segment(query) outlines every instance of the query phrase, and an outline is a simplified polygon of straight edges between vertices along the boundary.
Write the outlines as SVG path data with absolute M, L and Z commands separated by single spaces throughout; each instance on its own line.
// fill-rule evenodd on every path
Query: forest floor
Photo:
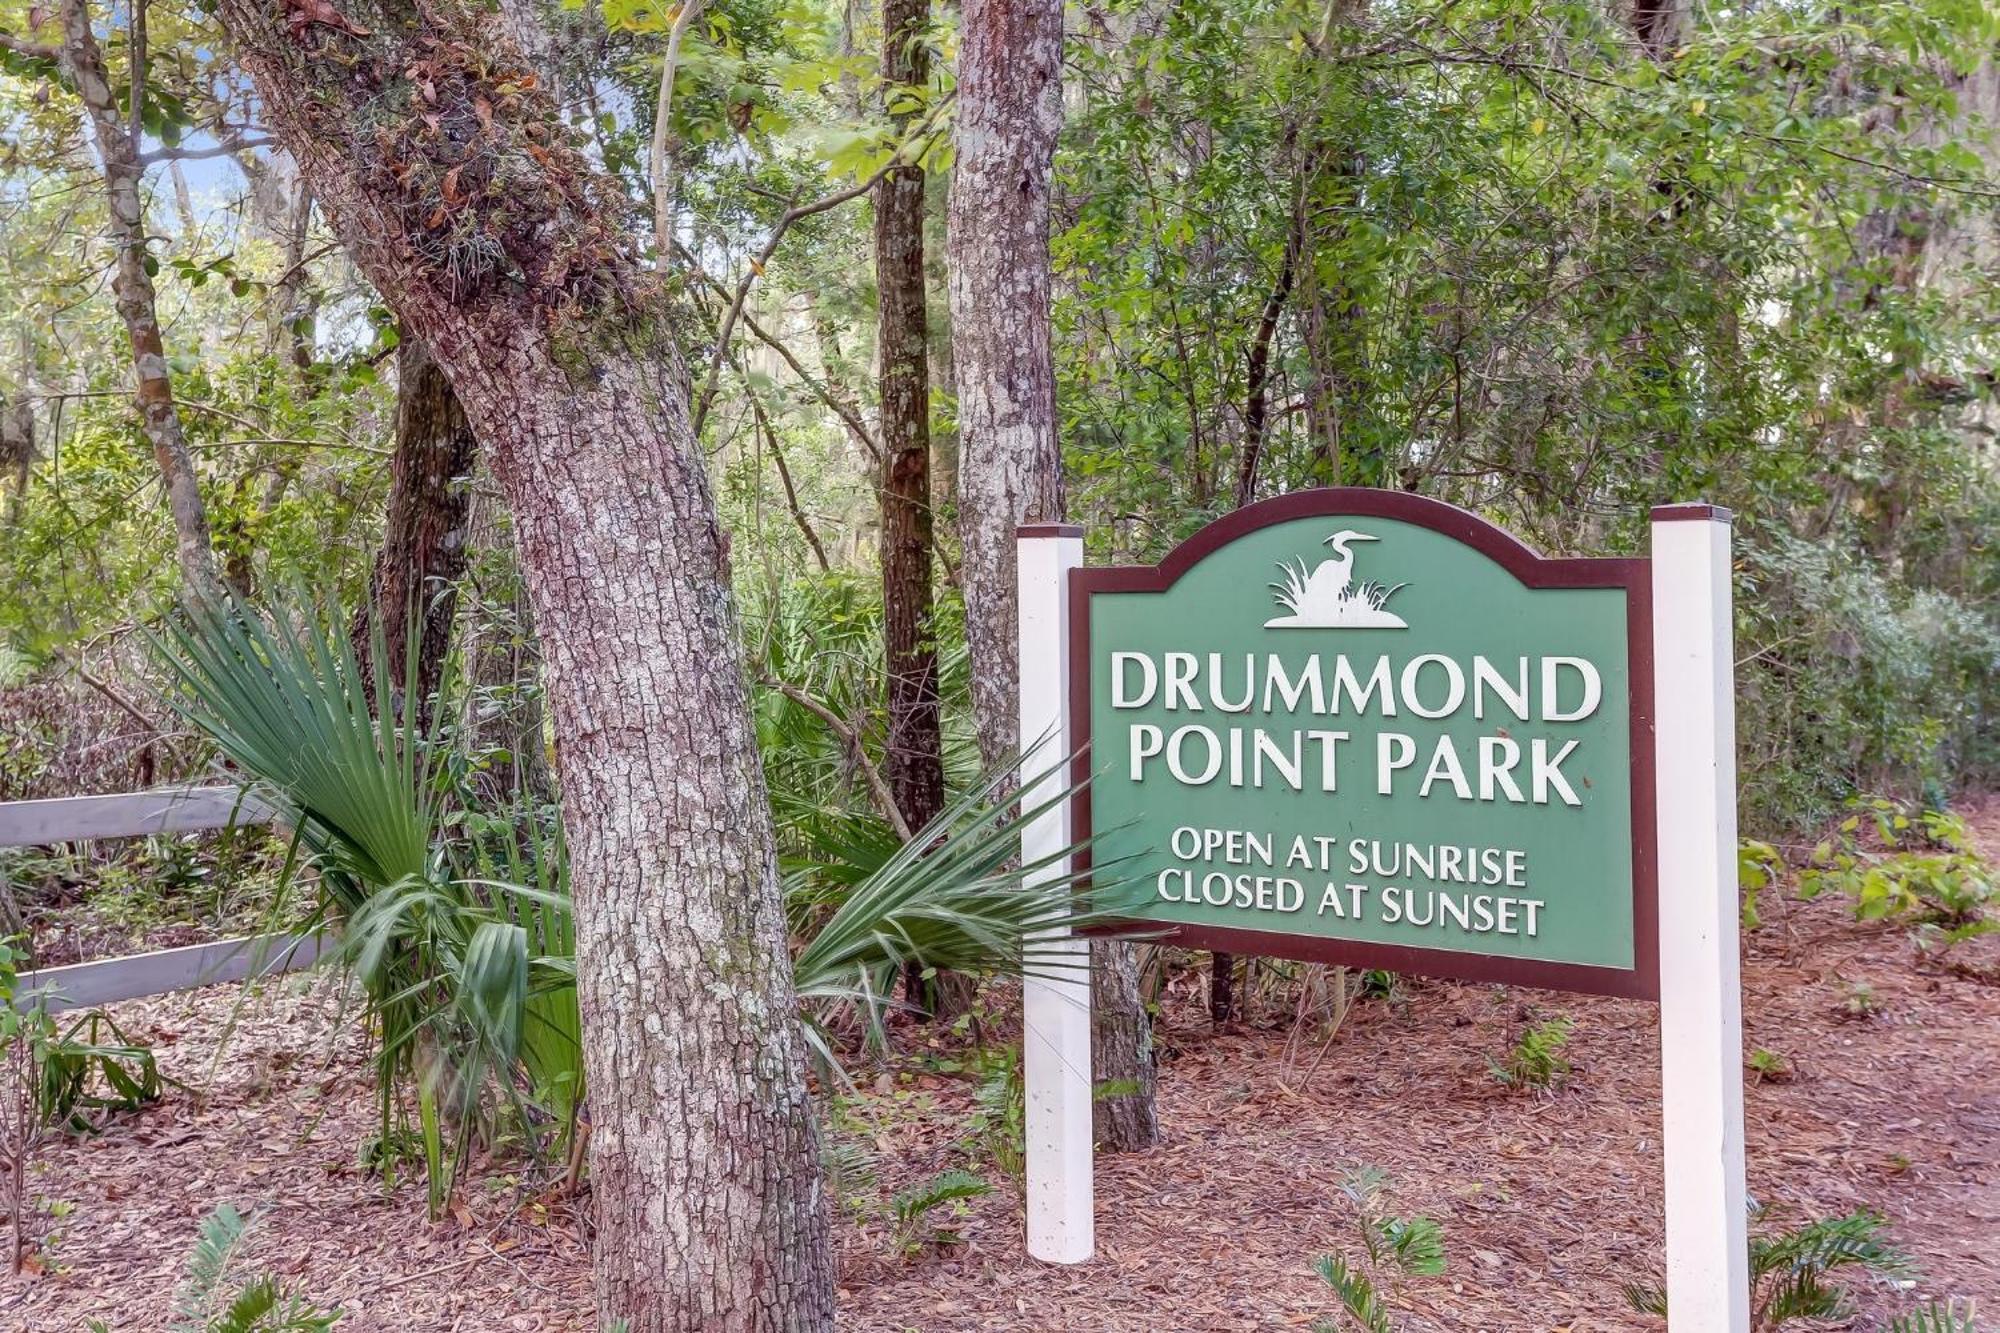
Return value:
M 966 1165 L 1002 1186 L 969 1205 L 952 1252 L 899 1259 L 880 1209 L 840 1221 L 842 1328 L 853 1332 L 1204 1333 L 1307 1328 L 1333 1304 L 1310 1265 L 1317 1254 L 1360 1250 L 1342 1179 L 1363 1165 L 1388 1173 L 1387 1206 L 1441 1222 L 1449 1257 L 1445 1275 L 1408 1282 L 1395 1303 L 1425 1333 L 1593 1333 L 1661 1327 L 1627 1309 L 1620 1289 L 1660 1270 L 1661 1191 L 1655 1015 L 1645 1004 L 1486 986 L 1407 982 L 1402 1001 L 1356 1003 L 1327 1053 L 1288 1051 L 1290 1012 L 1259 1014 L 1231 1033 L 1211 1034 L 1191 993 L 1170 1000 L 1160 1040 L 1163 1145 L 1145 1154 L 1099 1158 L 1097 1260 L 1072 1269 L 1038 1264 L 1023 1254 L 1019 1202 L 977 1148 L 975 1086 L 950 1038 L 863 1075 L 866 1091 L 843 1102 L 842 1133 L 874 1149 L 880 1197 Z M 405 1178 L 392 1192 L 356 1165 L 377 1106 L 360 1042 L 334 988 L 293 978 L 246 1006 L 232 987 L 117 1006 L 118 1022 L 159 1049 L 163 1071 L 191 1086 L 89 1138 L 52 1142 L 30 1186 L 57 1213 L 40 1274 L 0 1285 L 0 1328 L 70 1333 L 95 1316 L 120 1333 L 162 1329 L 199 1218 L 223 1200 L 261 1215 L 248 1257 L 318 1300 L 346 1307 L 343 1333 L 590 1330 L 587 1250 L 573 1202 L 523 1198 L 505 1163 L 477 1163 L 472 1185 L 443 1221 L 426 1221 L 422 1184 Z M 1856 924 L 1838 902 L 1786 902 L 1774 891 L 1744 957 L 1746 1048 L 1775 1051 L 1791 1075 L 1747 1087 L 1751 1192 L 1789 1222 L 1873 1208 L 1923 1273 L 1908 1291 L 1857 1280 L 1858 1319 L 1834 1326 L 1873 1330 L 1923 1297 L 1958 1295 L 2000 1312 L 2000 986 L 1919 964 L 1902 927 Z M 1573 1018 L 1572 1078 L 1556 1093 L 1510 1093 L 1488 1071 L 1532 1018 Z M 2000 798 L 1970 811 L 1983 849 L 2000 856 Z M 1851 1012 L 1856 987 L 1868 987 L 1872 1012 Z

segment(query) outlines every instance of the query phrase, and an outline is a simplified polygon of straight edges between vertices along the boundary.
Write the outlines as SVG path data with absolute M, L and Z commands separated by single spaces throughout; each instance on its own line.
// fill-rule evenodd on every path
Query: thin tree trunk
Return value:
M 752 394 L 750 399 L 755 425 L 770 451 L 776 472 L 780 480 L 788 512 L 795 526 L 808 545 L 822 573 L 830 573 L 831 565 L 824 546 L 802 505 L 783 449 L 774 426 L 761 402 Z
M 457 581 L 466 567 L 469 496 L 467 481 L 477 457 L 477 443 L 447 378 L 417 337 L 406 335 L 397 347 L 398 389 L 395 444 L 383 540 L 371 572 L 369 600 L 382 632 L 386 658 L 374 678 L 394 695 L 409 681 L 408 635 L 413 628 L 418 637 L 412 696 L 399 705 L 422 728 L 428 729 L 455 618 Z M 372 627 L 365 611 L 357 615 L 355 634 L 365 662 L 372 651 Z
M 820 1333 L 833 1327 L 833 1265 L 768 807 L 751 719 L 722 534 L 689 412 L 689 388 L 665 293 L 619 232 L 623 192 L 586 158 L 520 52 L 501 30 L 434 0 L 342 11 L 223 0 L 219 14 L 256 81 L 264 112 L 377 290 L 444 368 L 509 500 L 522 568 L 544 651 L 575 897 L 578 985 L 588 1086 L 597 1304 L 602 1321 L 626 1320 L 634 1333 Z
M 1018 728 L 1016 527 L 1026 521 L 1060 521 L 1065 502 L 1058 432 L 1050 316 L 1050 171 L 1061 120 L 1062 5 L 1059 0 L 965 0 L 960 27 L 957 146 L 950 193 L 950 292 L 961 440 L 958 516 L 975 723 L 983 761 L 998 765 L 1022 743 Z
M 1254 501 L 1256 485 L 1268 420 L 1268 390 L 1270 355 L 1283 308 L 1292 286 L 1300 247 L 1300 226 L 1296 221 L 1288 233 L 1278 278 L 1265 302 L 1246 362 L 1245 438 L 1239 456 L 1239 467 L 1235 493 L 1235 507 L 1242 507 Z
M 1235 991 L 1235 971 L 1236 959 L 1233 954 L 1218 951 L 1211 954 L 1210 1014 L 1212 1023 L 1220 1027 L 1233 1020 L 1237 1013 L 1237 1001 Z
M 163 346 L 154 287 L 149 273 L 145 208 L 140 189 L 144 168 L 134 130 L 122 119 L 85 0 L 62 0 L 63 56 L 85 107 L 100 161 L 117 255 L 113 280 L 114 301 L 129 338 L 135 373 L 135 403 L 163 479 L 176 537 L 176 553 L 186 593 L 212 601 L 222 596 L 206 511 L 174 398 Z
M 876 188 L 874 237 L 877 280 L 880 432 L 884 456 L 879 490 L 881 511 L 880 564 L 883 590 L 887 725 L 885 769 L 898 805 L 908 826 L 919 829 L 943 809 L 944 797 L 938 663 L 933 624 L 933 511 L 930 497 L 928 335 L 924 263 L 925 171 L 909 164 L 888 172 Z M 928 21 L 928 0 L 882 0 L 884 103 L 894 105 L 899 87 L 924 84 L 929 76 L 929 56 L 921 36 Z M 912 964 L 905 977 L 906 1000 L 927 1011 L 932 1003 L 918 965 Z M 915 116 L 904 111 L 891 116 L 899 136 L 906 135 Z
M 1058 0 L 965 0 L 960 21 L 957 146 L 950 196 L 950 297 L 960 440 L 958 520 L 964 555 L 960 580 L 965 600 L 976 732 L 984 762 L 997 765 L 1019 748 L 1016 529 L 1024 521 L 1060 521 L 1065 511 L 1051 329 L 1050 174 L 1062 117 L 1063 6 Z M 1107 1150 L 1136 1150 L 1158 1141 L 1150 1026 L 1139 992 L 1135 947 L 1120 941 L 1092 942 L 1093 1078 L 1108 1093 L 1095 1102 L 1096 1137 Z

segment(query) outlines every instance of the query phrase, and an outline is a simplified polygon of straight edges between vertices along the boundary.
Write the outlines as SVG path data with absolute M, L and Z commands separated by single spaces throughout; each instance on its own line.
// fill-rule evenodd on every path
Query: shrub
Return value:
M 1753 1213 L 1753 1233 L 1748 1242 L 1753 1333 L 1771 1333 L 1796 1320 L 1823 1320 L 1847 1318 L 1851 1305 L 1845 1287 L 1835 1278 L 1844 1270 L 1856 1270 L 1887 1278 L 1906 1278 L 1915 1271 L 1908 1257 L 1879 1239 L 1885 1220 L 1879 1215 L 1864 1210 L 1843 1216 L 1813 1220 L 1794 1228 L 1757 1231 L 1754 1224 L 1765 1215 L 1759 1210 Z M 1666 1292 L 1658 1285 L 1630 1284 L 1624 1289 L 1629 1304 L 1639 1312 L 1667 1316 Z
M 1986 931 L 1984 911 L 1994 894 L 1992 867 L 1966 844 L 1963 821 L 1951 814 L 1928 810 L 1913 814 L 1906 805 L 1883 798 L 1870 798 L 1840 823 L 1834 836 L 1819 843 L 1811 854 L 1809 867 L 1800 875 L 1799 896 L 1810 899 L 1831 891 L 1851 897 L 1855 916 L 1862 920 L 1906 919 L 1969 935 Z M 1865 826 L 1875 833 L 1879 849 L 1867 846 L 1860 835 Z
M 1363 1168 L 1349 1174 L 1341 1186 L 1356 1210 L 1356 1225 L 1364 1257 L 1359 1263 L 1333 1252 L 1320 1257 L 1313 1266 L 1341 1301 L 1341 1317 L 1316 1321 L 1312 1326 L 1314 1333 L 1339 1333 L 1342 1318 L 1364 1333 L 1396 1333 L 1400 1326 L 1391 1312 L 1385 1292 L 1393 1296 L 1406 1277 L 1442 1275 L 1447 1265 L 1442 1229 L 1434 1220 L 1423 1216 L 1402 1217 L 1383 1213 L 1380 1206 L 1388 1178 L 1377 1168 Z
M 1750 828 L 1787 828 L 1815 822 L 1856 790 L 1886 789 L 1933 801 L 1953 783 L 1991 773 L 1997 761 L 1992 720 L 2000 710 L 2000 628 L 1975 599 L 1905 585 L 1841 541 L 1800 539 L 1767 524 L 1746 531 L 1738 593 L 1741 643 L 1772 645 L 1748 658 L 1739 678 L 1739 729 L 1745 740 L 1743 810 Z
M 1738 853 L 1739 886 L 1742 897 L 1740 912 L 1742 930 L 1749 931 L 1760 929 L 1762 922 L 1759 907 L 1759 897 L 1762 891 L 1774 883 L 1782 865 L 1782 860 L 1776 848 L 1769 843 L 1747 839 L 1740 842 Z
M 915 1258 L 930 1250 L 954 1248 L 963 1242 L 957 1225 L 968 1214 L 967 1201 L 991 1192 L 991 1184 L 967 1171 L 953 1169 L 941 1173 L 926 1184 L 898 1193 L 890 1202 L 893 1221 L 892 1247 L 900 1257 Z M 940 1209 L 947 1210 L 944 1220 L 935 1216 Z
M 40 1051 L 38 1107 L 44 1122 L 78 1133 L 96 1133 L 104 1122 L 92 1113 L 136 1112 L 161 1097 L 164 1083 L 151 1048 L 131 1040 L 107 1013 L 95 1009 L 80 1016 L 66 1028 L 51 1034 Z
M 1529 1026 L 1501 1061 L 1490 1063 L 1491 1072 L 1496 1079 L 1510 1088 L 1523 1089 L 1552 1090 L 1566 1081 L 1571 1071 L 1571 1066 L 1564 1053 L 1574 1026 L 1572 1019 L 1562 1016 Z

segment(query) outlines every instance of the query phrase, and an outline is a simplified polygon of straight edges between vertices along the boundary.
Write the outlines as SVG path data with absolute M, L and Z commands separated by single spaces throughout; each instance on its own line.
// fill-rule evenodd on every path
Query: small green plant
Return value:
M 1799 895 L 1807 900 L 1833 891 L 1851 898 L 1857 920 L 1904 919 L 1966 937 L 1995 928 L 1984 913 L 1995 892 L 1992 866 L 1966 845 L 1963 820 L 1945 812 L 1925 811 L 1912 815 L 1905 805 L 1874 797 L 1841 822 L 1834 837 L 1820 842 L 1811 853 L 1809 867 L 1800 874 Z M 1866 846 L 1861 833 L 1865 826 L 1873 829 L 1879 847 Z
M 151 1048 L 130 1039 L 106 1013 L 95 1009 L 82 1015 L 46 1043 L 41 1051 L 38 1102 L 44 1121 L 76 1133 L 95 1133 L 102 1128 L 104 1115 L 140 1110 L 161 1097 L 164 1083 Z
M 1402 998 L 1398 974 L 1386 969 L 1367 969 L 1361 973 L 1359 992 L 1360 998 L 1376 1000 L 1394 1004 Z
M 943 1172 L 924 1185 L 900 1192 L 890 1202 L 893 1221 L 892 1246 L 897 1255 L 910 1260 L 930 1251 L 955 1248 L 963 1241 L 957 1226 L 968 1214 L 967 1201 L 991 1192 L 992 1186 L 981 1177 L 956 1169 Z M 943 1221 L 934 1215 L 941 1209 L 947 1210 Z
M 1856 1019 L 1870 1018 L 1882 1012 L 1883 1004 L 1874 989 L 1865 982 L 1857 982 L 1849 986 L 1842 1000 L 1840 1010 L 1845 1017 Z
M 18 1275 L 29 1261 L 33 1209 L 26 1185 L 30 1167 L 46 1135 L 48 1122 L 42 1111 L 38 1073 L 43 1052 L 55 1036 L 56 1024 L 39 998 L 17 1006 L 18 969 L 25 956 L 11 939 L 0 939 L 0 1191 L 0 1203 L 5 1205 L 10 1221 L 9 1271 Z
M 1795 1071 L 1786 1057 L 1767 1048 L 1758 1047 L 1752 1051 L 1747 1062 L 1749 1069 L 1759 1082 L 1782 1083 L 1791 1081 L 1795 1076 Z
M 253 1223 L 226 1202 L 204 1217 L 175 1305 L 169 1333 L 326 1333 L 341 1319 L 340 1309 L 326 1310 L 286 1288 L 274 1274 L 243 1274 L 240 1255 Z
M 1358 1263 L 1333 1252 L 1316 1259 L 1314 1269 L 1336 1294 L 1342 1306 L 1339 1317 L 1315 1321 L 1312 1333 L 1340 1333 L 1344 1321 L 1365 1333 L 1396 1333 L 1401 1326 L 1392 1314 L 1388 1302 L 1408 1276 L 1441 1276 L 1447 1265 L 1442 1229 L 1434 1220 L 1423 1216 L 1403 1217 L 1382 1213 L 1380 1204 L 1387 1185 L 1387 1176 L 1377 1168 L 1365 1167 L 1349 1173 L 1341 1187 L 1355 1207 L 1357 1227 L 1365 1258 Z
M 1847 1318 L 1851 1305 L 1845 1286 L 1837 1279 L 1843 1270 L 1856 1270 L 1888 1279 L 1908 1278 L 1915 1271 L 1908 1257 L 1879 1239 L 1886 1219 L 1867 1211 L 1814 1220 L 1789 1229 L 1755 1229 L 1766 1213 L 1758 1209 L 1752 1215 L 1753 1231 L 1748 1245 L 1751 1280 L 1751 1327 L 1754 1333 L 1773 1333 L 1795 1320 Z M 1629 1284 L 1625 1289 L 1626 1300 L 1635 1310 L 1664 1317 L 1668 1313 L 1665 1291 L 1659 1285 Z
M 1491 1072 L 1496 1079 L 1510 1088 L 1548 1090 L 1560 1087 L 1571 1072 L 1571 1065 L 1564 1053 L 1574 1026 L 1573 1020 L 1564 1015 L 1528 1026 L 1502 1061 L 1490 1062 Z
M 868 1217 L 879 1205 L 879 1181 L 875 1156 L 863 1142 L 829 1127 L 821 1140 L 820 1160 L 828 1194 L 838 1209 L 844 1210 L 857 1217 Z
M 1025 1085 L 1018 1046 L 1008 1045 L 983 1052 L 984 1068 L 975 1096 L 976 1109 L 969 1122 L 976 1152 L 1019 1187 L 1025 1179 Z
M 1779 851 L 1770 843 L 1746 839 L 1739 842 L 1738 859 L 1739 886 L 1742 894 L 1740 912 L 1742 929 L 1753 932 L 1763 924 L 1759 908 L 1760 893 L 1774 883 L 1783 864 Z
M 1935 1301 L 1920 1309 L 1892 1319 L 1887 1333 L 1977 1333 L 1974 1306 L 1969 1302 L 1962 1304 L 1954 1299 L 1943 1303 Z

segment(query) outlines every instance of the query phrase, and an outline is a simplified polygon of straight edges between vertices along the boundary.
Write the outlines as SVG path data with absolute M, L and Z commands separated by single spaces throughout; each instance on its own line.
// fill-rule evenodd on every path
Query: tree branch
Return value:
M 816 716 L 847 745 L 877 808 L 903 842 L 908 843 L 914 834 L 898 809 L 886 781 L 867 754 L 858 732 L 829 708 L 800 689 L 769 675 L 762 675 L 759 680 L 768 688 L 775 690 Z
M 34 42 L 14 35 L 4 30 L 0 30 L 0 50 L 5 50 L 31 59 L 59 61 L 61 53 L 57 46 Z
M 659 268 L 667 269 L 672 252 L 673 215 L 677 185 L 672 172 L 671 129 L 670 111 L 680 52 L 686 29 L 704 7 L 706 0 L 684 0 L 670 29 L 656 102 L 656 112 L 649 154 L 650 173 L 652 182 L 656 261 Z
M 837 415 L 879 464 L 882 457 L 879 444 L 856 408 L 810 374 L 791 349 L 745 311 L 741 317 L 744 325 L 752 334 L 778 354 L 819 401 Z M 683 248 L 683 253 L 693 272 L 719 295 L 726 296 L 730 293 L 723 284 L 703 270 Z
M 918 126 L 867 180 L 808 203 L 789 207 L 780 218 L 756 258 L 752 260 L 736 288 L 732 302 L 718 330 L 716 347 L 710 359 L 708 372 L 692 418 L 693 431 L 699 435 L 717 389 L 724 356 L 752 285 L 764 270 L 786 232 L 797 222 L 867 194 L 891 171 L 903 163 L 905 150 L 931 133 L 937 119 L 955 98 L 955 92 L 946 94 L 935 103 Z
M 203 148 L 186 148 L 163 146 L 140 154 L 138 160 L 142 166 L 151 166 L 163 161 L 187 161 L 209 159 L 233 155 L 238 152 L 273 146 L 275 141 L 265 138 L 235 140 Z
M 791 517 L 811 549 L 823 573 L 830 573 L 830 563 L 823 545 L 802 507 L 785 457 L 774 428 L 760 400 L 754 391 L 746 390 L 757 427 L 770 448 Z

